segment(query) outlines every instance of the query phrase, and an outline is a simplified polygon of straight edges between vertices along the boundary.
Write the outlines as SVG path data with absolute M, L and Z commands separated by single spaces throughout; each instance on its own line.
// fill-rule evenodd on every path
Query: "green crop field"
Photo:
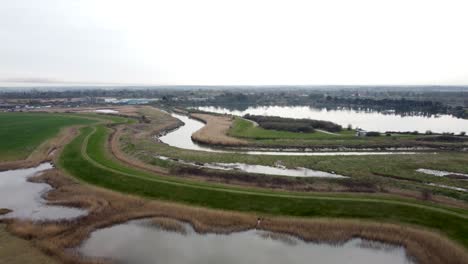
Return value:
M 41 113 L 0 113 L 0 161 L 4 161 L 24 159 L 36 148 L 44 141 L 56 135 L 61 128 L 72 125 L 78 125 L 89 124 L 94 121 L 69 115 L 65 115 Z
M 465 223 L 468 219 L 468 214 L 466 210 L 447 207 L 404 198 L 391 198 L 387 196 L 369 195 L 323 194 L 284 192 L 236 187 L 212 183 L 207 183 L 157 175 L 124 165 L 114 160 L 106 149 L 109 130 L 103 126 L 93 126 L 82 129 L 82 133 L 65 148 L 60 158 L 59 166 L 77 178 L 92 184 L 126 193 L 134 194 L 146 197 L 179 202 L 219 209 L 253 212 L 264 214 L 299 216 L 306 217 L 327 217 L 356 218 L 390 222 L 412 224 L 438 230 L 455 240 L 468 247 L 468 227 Z

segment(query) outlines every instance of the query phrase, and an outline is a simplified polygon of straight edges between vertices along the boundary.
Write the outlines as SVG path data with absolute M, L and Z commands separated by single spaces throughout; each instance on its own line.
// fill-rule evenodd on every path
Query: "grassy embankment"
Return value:
M 279 192 L 245 188 L 239 188 L 222 185 L 190 181 L 169 177 L 164 177 L 141 171 L 116 162 L 110 157 L 106 147 L 109 130 L 102 126 L 94 128 L 89 127 L 82 130 L 82 134 L 69 144 L 64 150 L 59 165 L 71 174 L 82 180 L 99 186 L 137 195 L 153 198 L 173 201 L 219 209 L 253 212 L 276 215 L 285 215 L 309 217 L 329 217 L 356 218 L 380 221 L 412 224 L 438 230 L 453 239 L 468 247 L 468 226 L 466 222 L 468 215 L 466 210 L 445 207 L 408 199 L 394 199 L 385 197 L 358 195 L 327 195 Z
M 73 125 L 82 125 L 89 124 L 94 121 L 69 115 L 64 115 L 40 113 L 0 113 L 0 162 L 24 159 L 43 142 L 57 135 L 62 128 Z

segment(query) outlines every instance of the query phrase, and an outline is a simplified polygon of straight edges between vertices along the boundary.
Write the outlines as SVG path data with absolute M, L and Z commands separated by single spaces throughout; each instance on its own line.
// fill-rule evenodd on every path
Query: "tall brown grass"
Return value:
M 244 146 L 248 144 L 248 142 L 244 140 L 228 136 L 227 133 L 232 125 L 233 119 L 231 116 L 214 115 L 206 114 L 194 113 L 189 116 L 193 118 L 201 121 L 206 124 L 204 127 L 192 134 L 192 140 L 200 143 L 213 145 L 228 146 Z
M 47 194 L 48 202 L 55 204 L 74 205 L 88 210 L 89 215 L 70 221 L 58 221 L 38 222 L 11 220 L 7 222 L 9 231 L 31 241 L 46 254 L 54 256 L 63 263 L 101 263 L 106 261 L 86 258 L 67 249 L 77 247 L 95 230 L 128 221 L 133 219 L 152 218 L 154 223 L 164 228 L 175 230 L 180 228 L 171 219 L 190 223 L 198 233 L 229 233 L 256 228 L 293 235 L 308 241 L 334 243 L 341 243 L 351 238 L 358 237 L 390 243 L 404 246 L 410 256 L 414 257 L 419 263 L 468 263 L 468 255 L 465 249 L 435 232 L 413 227 L 354 220 L 330 219 L 310 219 L 263 216 L 260 225 L 256 226 L 258 215 L 194 207 L 173 203 L 150 200 L 126 195 L 91 186 L 80 184 L 73 179 L 64 175 L 55 168 L 33 179 L 37 181 L 46 182 L 56 188 Z

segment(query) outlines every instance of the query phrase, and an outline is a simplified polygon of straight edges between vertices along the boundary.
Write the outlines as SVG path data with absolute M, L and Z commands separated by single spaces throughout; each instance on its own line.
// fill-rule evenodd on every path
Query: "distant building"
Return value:
M 367 131 L 360 129 L 356 129 L 356 136 L 359 137 L 363 137 L 367 136 Z

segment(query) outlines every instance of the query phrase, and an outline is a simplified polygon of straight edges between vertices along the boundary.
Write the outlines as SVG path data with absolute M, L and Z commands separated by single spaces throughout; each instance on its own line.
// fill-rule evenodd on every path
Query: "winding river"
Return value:
M 175 130 L 170 132 L 158 138 L 160 141 L 174 147 L 190 150 L 224 153 L 238 153 L 252 155 L 274 155 L 297 156 L 328 156 L 351 155 L 385 155 L 400 154 L 398 155 L 407 154 L 417 154 L 414 152 L 362 152 L 310 152 L 286 151 L 250 151 L 218 149 L 199 145 L 192 141 L 191 136 L 193 133 L 202 128 L 205 124 L 202 122 L 188 117 L 188 116 L 172 113 L 172 116 L 182 121 L 184 125 Z

